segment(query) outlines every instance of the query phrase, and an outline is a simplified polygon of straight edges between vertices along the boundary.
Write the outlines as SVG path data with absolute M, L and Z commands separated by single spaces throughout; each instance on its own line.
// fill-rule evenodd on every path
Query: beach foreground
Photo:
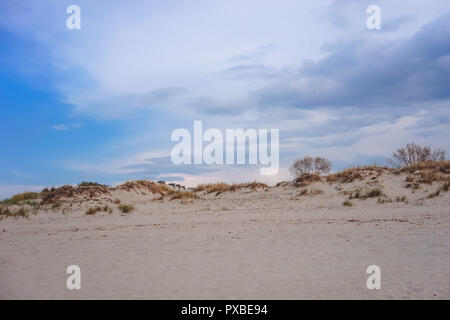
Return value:
M 303 186 L 295 186 L 288 183 L 269 188 L 245 188 L 232 192 L 215 193 L 197 192 L 200 199 L 162 199 L 140 187 L 112 191 L 108 194 L 85 199 L 78 198 L 62 199 L 58 206 L 43 206 L 28 218 L 8 217 L 0 220 L 0 299 L 270 299 L 450 299 L 450 194 L 445 192 L 429 197 L 440 186 L 440 182 L 422 183 L 416 188 L 405 187 L 407 174 L 394 174 L 389 171 L 367 171 L 355 181 L 319 181 Z M 66 267 L 77 264 L 81 269 L 81 290 L 66 289 Z M 368 265 L 378 265 L 381 269 L 381 290 L 369 290 L 366 285 Z M 351 198 L 351 207 L 342 204 L 354 190 L 364 191 L 381 188 L 383 196 Z M 87 215 L 86 210 L 94 205 L 107 206 L 112 210 Z M 135 210 L 125 213 L 116 208 L 119 201 L 133 204 Z

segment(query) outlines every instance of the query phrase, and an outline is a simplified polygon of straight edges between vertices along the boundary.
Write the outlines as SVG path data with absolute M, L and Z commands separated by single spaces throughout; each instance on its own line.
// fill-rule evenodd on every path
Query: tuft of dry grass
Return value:
M 301 190 L 301 192 L 299 194 L 300 196 L 307 195 L 308 191 L 308 189 L 304 188 L 306 189 Z
M 130 205 L 120 205 L 119 208 L 123 213 L 128 213 L 134 210 L 134 206 Z
M 298 196 L 311 195 L 319 195 L 324 193 L 324 191 L 320 189 L 314 189 L 309 191 L 306 187 L 305 189 L 301 190 L 298 194 Z
M 28 210 L 27 210 L 23 207 L 19 208 L 14 214 L 14 217 L 17 217 L 28 218 Z
M 87 215 L 94 215 L 98 212 L 102 211 L 102 208 L 97 206 L 98 207 L 94 207 L 87 209 L 88 210 L 84 213 Z
M 188 199 L 199 199 L 198 195 L 193 192 L 189 191 L 174 190 L 176 191 L 172 193 L 171 196 L 170 200 L 175 200 L 179 199 L 183 200 Z
M 4 217 L 11 216 L 12 214 L 9 208 L 5 206 L 1 206 L 0 204 L 0 216 Z
M 372 190 L 371 190 L 364 193 L 363 194 L 361 190 L 357 190 L 350 192 L 349 199 L 360 199 L 364 200 L 368 198 L 370 198 L 379 197 L 383 195 L 383 193 L 381 189 L 377 188 Z
M 21 207 L 16 211 L 13 213 L 8 207 L 4 206 L 0 206 L 0 219 L 8 217 L 17 217 L 28 218 L 29 214 L 28 210 L 26 208 L 22 207 Z

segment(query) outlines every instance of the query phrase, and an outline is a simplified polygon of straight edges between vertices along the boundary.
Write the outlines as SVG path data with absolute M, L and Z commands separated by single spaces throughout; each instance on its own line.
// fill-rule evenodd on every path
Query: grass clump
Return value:
M 17 217 L 28 218 L 28 210 L 27 210 L 23 207 L 19 208 L 14 214 L 14 217 Z
M 343 203 L 343 206 L 352 207 L 353 205 L 353 203 L 351 201 L 347 200 L 346 199 Z
M 134 206 L 130 205 L 120 205 L 119 208 L 119 210 L 123 212 L 124 213 L 128 213 L 134 210 Z
M 9 208 L 8 207 L 0 206 L 0 216 L 4 217 L 11 216 L 12 214 Z
M 401 196 L 403 197 L 398 196 L 396 199 L 397 202 L 406 202 L 407 200 L 406 196 Z
M 303 189 L 297 194 L 298 196 L 311 195 L 319 195 L 324 193 L 324 191 L 320 189 L 317 189 L 309 190 L 306 188 L 304 189 Z
M 88 215 L 95 215 L 97 212 L 102 211 L 102 208 L 97 206 L 96 207 L 88 208 L 85 214 Z
M 378 197 L 382 195 L 383 194 L 381 190 L 382 189 L 377 188 L 375 189 L 374 189 L 366 193 L 365 197 L 368 198 Z

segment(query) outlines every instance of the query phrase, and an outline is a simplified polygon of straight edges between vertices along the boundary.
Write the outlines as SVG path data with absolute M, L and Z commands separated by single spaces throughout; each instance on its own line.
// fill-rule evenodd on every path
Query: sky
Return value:
M 297 0 L 169 0 L 163 1 L 18 0 L 0 2 L 0 101 L 1 115 L 0 199 L 24 191 L 35 191 L 44 187 L 95 181 L 112 185 L 131 179 L 167 180 L 189 185 L 216 181 L 236 182 L 257 180 L 271 184 L 290 178 L 289 167 L 295 159 L 306 155 L 326 157 L 333 162 L 333 171 L 360 164 L 385 164 L 393 151 L 409 142 L 439 147 L 450 153 L 450 4 L 447 0 L 370 0 L 303 1 Z M 194 120 L 202 120 L 204 128 L 280 129 L 280 169 L 277 175 L 261 176 L 258 165 L 174 165 L 169 155 L 175 144 L 169 137 L 176 128 L 193 129 Z M 71 30 L 66 27 L 67 7 L 74 4 L 81 8 L 81 30 Z M 381 30 L 369 30 L 366 25 L 368 5 L 378 5 L 381 13 Z

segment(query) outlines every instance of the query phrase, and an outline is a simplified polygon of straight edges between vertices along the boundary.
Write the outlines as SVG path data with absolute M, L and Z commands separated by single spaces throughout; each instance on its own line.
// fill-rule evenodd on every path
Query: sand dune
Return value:
M 397 172 L 385 169 L 364 169 L 351 175 L 335 176 L 310 183 L 283 183 L 275 187 L 242 187 L 232 191 L 206 193 L 201 191 L 195 193 L 199 199 L 171 195 L 161 196 L 152 184 L 129 183 L 127 187 L 106 188 L 98 187 L 64 193 L 33 211 L 28 205 L 29 218 L 4 216 L 0 223 L 0 299 L 90 299 L 95 298 L 118 299 L 345 299 L 450 299 L 450 194 L 443 189 L 441 180 L 426 180 L 420 172 Z M 81 266 L 81 290 L 67 290 L 66 285 L 66 267 L 73 264 Z M 366 267 L 374 264 L 381 267 L 381 290 L 369 290 L 366 286 Z M 121 212 L 120 205 L 134 206 L 130 212 Z M 102 210 L 86 216 L 87 209 L 97 207 Z M 20 208 L 18 204 L 7 206 L 12 214 Z M 352 207 L 342 205 L 346 200 L 351 202 Z

